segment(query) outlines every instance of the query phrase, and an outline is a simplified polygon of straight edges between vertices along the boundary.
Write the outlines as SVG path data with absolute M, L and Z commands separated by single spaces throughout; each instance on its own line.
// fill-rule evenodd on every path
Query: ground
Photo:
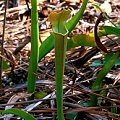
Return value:
M 41 93 L 39 98 L 36 94 L 35 100 L 29 101 L 26 99 L 30 96 L 27 92 L 27 75 L 30 57 L 31 42 L 31 24 L 30 11 L 28 11 L 25 0 L 21 0 L 21 1 L 17 7 L 8 8 L 7 11 L 5 32 L 4 49 L 4 54 L 3 58 L 11 67 L 7 69 L 3 69 L 2 74 L 2 82 L 3 88 L 0 89 L 0 111 L 12 106 L 6 106 L 11 103 L 14 107 L 28 111 L 31 114 L 36 117 L 37 120 L 53 120 L 57 119 L 57 111 L 56 107 L 55 94 L 55 56 L 54 49 L 49 53 L 39 62 L 38 71 L 38 75 L 36 83 L 36 93 L 40 93 Z M 120 67 L 119 63 L 115 65 L 105 78 L 102 83 L 105 88 L 102 87 L 99 91 L 92 91 L 91 89 L 94 82 L 98 74 L 101 70 L 105 59 L 103 52 L 97 48 L 84 46 L 80 46 L 71 49 L 66 53 L 67 59 L 65 66 L 64 85 L 64 111 L 66 119 L 73 119 L 69 116 L 72 115 L 75 120 L 110 120 L 114 119 L 119 120 L 120 114 L 120 103 L 119 99 L 120 89 L 120 84 L 119 80 L 120 76 L 119 71 Z M 48 19 L 50 12 L 54 10 L 61 10 L 65 8 L 70 8 L 72 11 L 72 17 L 78 11 L 82 4 L 82 0 L 74 0 L 74 2 L 71 0 L 64 0 L 60 1 L 54 0 L 47 1 L 43 0 L 39 2 L 39 11 L 40 33 L 40 42 L 43 42 L 52 32 L 51 25 Z M 83 17 L 79 22 L 76 27 L 69 36 L 74 36 L 78 34 L 89 34 L 94 32 L 94 27 L 97 20 L 100 12 L 92 5 L 92 1 L 89 1 Z M 116 24 L 120 24 L 120 0 L 109 0 L 109 3 L 106 4 L 103 0 L 95 0 L 95 3 L 103 7 L 102 8 L 110 17 Z M 108 48 L 109 50 L 114 51 L 119 51 L 120 36 L 111 35 L 109 36 L 105 36 L 100 39 Z M 1 0 L 0 3 L 0 40 L 2 40 L 3 23 L 4 15 L 4 2 Z M 89 107 L 90 95 L 95 92 L 99 97 L 98 103 L 96 107 Z M 107 96 L 101 97 L 101 90 L 107 90 L 108 92 Z M 111 107 L 111 101 L 116 111 L 114 116 Z M 109 25 L 111 24 L 106 20 L 100 23 L 100 25 L 104 24 Z M 17 116 L 12 116 L 11 119 L 17 119 Z M 33 103 L 30 107 L 29 103 Z M 29 1 L 29 7 L 31 4 Z M 0 117 L 1 120 L 4 118 Z

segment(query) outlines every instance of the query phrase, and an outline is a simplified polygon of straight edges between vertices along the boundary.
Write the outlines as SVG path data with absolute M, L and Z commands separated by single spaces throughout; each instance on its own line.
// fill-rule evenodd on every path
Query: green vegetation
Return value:
M 66 17 L 58 14 L 58 17 L 56 14 L 55 19 L 57 19 L 58 21 L 59 17 L 63 18 L 60 20 L 60 23 L 55 21 L 53 24 L 54 26 L 54 33 L 49 37 L 43 43 L 40 47 L 40 50 L 38 49 L 39 45 L 39 35 L 38 22 L 37 5 L 37 0 L 33 0 L 32 3 L 32 43 L 31 41 L 32 46 L 31 50 L 30 61 L 28 77 L 28 92 L 31 93 L 35 92 L 35 87 L 36 75 L 33 73 L 37 73 L 38 60 L 39 62 L 52 48 L 53 50 L 54 45 L 54 41 L 55 41 L 56 59 L 56 80 L 57 88 L 56 86 L 57 91 L 58 109 L 58 118 L 59 120 L 63 120 L 64 119 L 63 112 L 63 89 L 62 91 L 63 81 L 64 67 L 65 57 L 67 42 L 67 37 L 68 33 L 69 33 L 74 29 L 76 25 L 82 17 L 87 4 L 88 0 L 85 0 L 81 8 L 75 16 L 67 23 L 66 22 L 69 17 L 69 15 L 67 16 Z M 66 25 L 66 27 L 64 27 L 65 23 Z M 64 18 L 64 17 L 65 17 L 65 21 Z M 61 27 L 62 25 L 62 28 L 59 27 Z M 39 58 L 38 56 L 39 53 Z
M 119 56 L 119 52 L 116 52 L 108 61 L 104 66 L 98 75 L 92 87 L 93 92 L 95 90 L 99 90 L 102 86 L 102 82 L 105 77 L 107 74 L 115 64 L 117 61 Z M 91 95 L 90 102 L 91 107 L 92 106 L 96 106 L 97 104 L 97 96 L 93 95 Z
M 56 62 L 55 65 L 56 71 L 55 69 L 56 73 L 56 95 L 57 99 L 58 115 L 58 120 L 64 120 L 63 109 L 63 80 L 64 70 L 65 58 L 66 54 L 67 42 L 68 30 L 66 28 L 66 22 L 70 17 L 70 12 L 72 11 L 68 10 L 64 10 L 64 11 L 57 13 L 58 12 L 51 13 L 50 17 L 49 18 L 50 22 L 52 23 L 55 39 L 55 59 L 56 57 L 55 62 Z
M 31 0 L 32 5 L 31 26 L 31 47 L 30 60 L 28 74 L 28 93 L 34 93 L 36 88 L 36 82 L 37 76 L 38 64 L 41 60 L 41 59 L 45 57 L 47 53 L 49 53 L 55 46 L 55 64 L 56 84 L 56 96 L 57 104 L 58 120 L 64 120 L 63 103 L 63 90 L 64 76 L 64 72 L 66 56 L 66 51 L 71 49 L 72 48 L 80 46 L 85 46 L 96 47 L 104 52 L 105 56 L 106 56 L 104 60 L 108 60 L 101 64 L 99 60 L 97 65 L 103 66 L 102 70 L 99 73 L 92 87 L 92 91 L 97 90 L 104 86 L 102 83 L 105 77 L 116 63 L 119 59 L 119 51 L 116 52 L 111 54 L 112 53 L 106 53 L 108 52 L 106 48 L 100 43 L 99 38 L 99 37 L 111 34 L 116 34 L 114 35 L 120 36 L 120 27 L 110 20 L 106 14 L 102 12 L 102 11 L 99 6 L 94 4 L 97 8 L 99 8 L 101 12 L 103 16 L 102 17 L 106 17 L 112 24 L 114 26 L 102 26 L 100 27 L 104 29 L 103 30 L 95 31 L 97 33 L 84 34 L 80 34 L 68 38 L 68 36 L 75 27 L 79 21 L 83 16 L 84 12 L 86 9 L 87 4 L 89 0 L 84 0 L 82 5 L 81 7 L 75 16 L 71 17 L 70 12 L 71 14 L 71 9 L 65 9 L 59 12 L 55 12 L 55 11 L 51 12 L 49 19 L 50 23 L 51 21 L 53 33 L 41 44 L 39 38 L 39 33 L 38 14 L 38 10 L 37 8 L 38 4 L 38 0 Z M 10 109 L 9 109 L 2 112 L 1 111 L 2 115 L 8 114 L 12 114 L 17 115 L 25 119 L 26 120 L 36 120 L 33 116 L 29 114 L 24 111 L 14 108 Z M 90 98 L 90 106 L 96 106 L 99 101 L 98 102 L 98 97 L 95 95 L 91 95 Z M 7 62 L 3 61 L 3 68 L 8 70 L 9 66 L 5 63 Z M 103 91 L 102 90 L 101 95 L 105 96 L 106 95 L 108 91 Z M 97 21 L 96 29 L 98 27 L 101 20 L 101 18 Z M 43 93 L 42 95 L 36 94 L 36 96 L 42 97 L 47 95 Z M 76 112 L 71 116 L 74 117 L 75 118 L 77 114 L 77 112 Z M 116 112 L 114 108 L 110 110 L 114 113 Z M 96 66 L 96 63 L 94 63 L 89 66 Z M 68 116 L 68 117 L 72 115 L 70 114 L 66 115 Z M 32 97 L 30 97 L 30 99 L 35 99 Z M 109 55 L 109 59 L 108 59 L 108 55 Z M 111 103 L 112 105 L 115 103 Z
M 64 68 L 65 60 L 67 45 L 67 39 L 68 33 L 70 33 L 74 28 L 78 22 L 80 18 L 81 18 L 86 7 L 88 1 L 86 0 L 85 1 L 82 7 L 79 11 L 68 23 L 66 22 L 70 17 L 70 12 L 69 8 L 68 10 L 63 10 L 63 11 L 58 13 L 56 12 L 51 13 L 50 17 L 49 18 L 50 22 L 52 23 L 54 36 L 55 42 L 55 55 L 56 61 L 55 65 L 56 69 L 55 68 L 56 76 L 56 90 L 57 104 L 58 116 L 58 120 L 64 120 L 63 109 L 63 84 Z
M 2 112 L 2 115 L 9 114 L 13 114 L 19 116 L 24 119 L 27 120 L 36 120 L 33 116 L 26 112 L 22 110 L 16 108 L 13 108 L 5 110 Z
M 38 17 L 38 8 L 37 10 L 38 4 L 38 0 L 33 0 L 31 1 L 32 5 L 32 9 L 31 22 L 31 46 L 30 61 L 29 65 L 28 80 L 28 93 L 32 93 L 35 92 L 36 82 L 36 75 L 38 66 L 39 56 L 39 48 L 40 44 L 39 39 L 39 32 Z

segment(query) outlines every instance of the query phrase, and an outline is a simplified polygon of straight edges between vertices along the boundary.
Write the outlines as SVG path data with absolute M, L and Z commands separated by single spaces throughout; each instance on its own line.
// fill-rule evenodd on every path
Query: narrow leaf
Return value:
M 116 34 L 114 35 L 120 36 L 120 28 L 116 27 L 108 26 L 102 26 L 107 34 Z
M 92 90 L 96 90 L 100 89 L 101 85 L 102 87 L 102 82 L 105 77 L 107 74 L 115 64 L 118 59 L 119 53 L 120 52 L 118 52 L 114 54 L 104 66 L 98 75 L 93 85 Z M 97 96 L 93 95 L 91 95 L 90 100 L 90 104 L 91 106 L 95 106 L 97 103 Z
M 48 54 L 46 53 L 48 53 L 54 48 L 55 40 L 53 32 L 41 45 L 39 49 L 40 49 L 39 60 L 39 61 L 44 57 Z
M 96 47 L 97 46 L 95 40 L 94 35 L 92 34 L 86 35 L 88 34 L 81 34 L 79 35 L 71 37 L 73 38 L 68 39 L 67 46 L 67 50 L 68 50 L 75 47 L 80 46 L 87 46 Z
M 107 53 L 105 56 L 104 60 L 101 61 L 100 59 L 98 60 L 94 60 L 96 61 L 92 62 L 93 63 L 88 66 L 94 67 L 101 66 L 105 65 L 108 61 L 114 54 L 115 53 Z M 115 64 L 116 65 L 120 65 L 120 57 Z
M 31 0 L 32 7 L 31 16 L 31 45 L 30 60 L 29 66 L 28 70 L 29 68 L 28 77 L 28 93 L 32 93 L 35 92 L 36 82 L 36 78 L 37 78 L 35 74 L 32 73 L 36 73 L 37 74 L 38 65 L 39 57 L 39 49 L 40 45 L 39 36 L 39 30 L 38 15 L 38 8 L 37 10 L 38 6 L 38 0 Z M 30 99 L 33 99 L 33 97 L 30 97 Z
M 66 25 L 67 28 L 70 33 L 75 27 L 79 21 L 82 17 L 86 8 L 86 6 L 89 0 L 84 0 L 82 5 L 80 9 L 77 13 Z
M 13 114 L 19 116 L 24 119 L 27 120 L 36 120 L 33 116 L 26 112 L 22 110 L 15 108 L 10 108 L 12 109 L 8 109 L 4 111 L 3 110 L 3 115 L 8 114 Z
M 90 46 L 95 47 L 97 46 L 95 41 L 94 34 L 92 33 L 88 35 L 86 34 L 80 34 L 76 36 L 74 36 L 67 40 L 67 50 L 71 50 L 69 49 L 80 46 Z M 44 56 L 45 58 L 45 55 L 51 51 L 53 49 L 55 41 L 54 34 L 52 33 L 42 44 L 40 47 L 40 49 L 39 60 L 41 60 Z M 109 34 L 110 33 L 106 33 L 105 30 L 100 30 L 98 33 L 98 35 L 99 37 L 104 36 Z

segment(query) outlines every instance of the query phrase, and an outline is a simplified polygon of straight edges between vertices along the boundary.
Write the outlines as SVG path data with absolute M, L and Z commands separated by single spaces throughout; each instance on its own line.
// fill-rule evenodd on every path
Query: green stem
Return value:
M 31 46 L 30 61 L 29 67 L 28 80 L 28 93 L 33 93 L 35 91 L 36 75 L 32 74 L 35 73 L 37 73 L 38 62 L 39 58 L 39 48 L 40 44 L 39 39 L 39 30 L 38 17 L 38 13 L 37 6 L 38 0 L 33 0 L 31 1 L 32 5 L 32 10 L 31 14 L 32 12 L 31 19 Z
M 55 46 L 55 65 L 56 81 L 56 92 L 57 104 L 58 120 L 64 120 L 63 107 L 63 78 L 64 74 L 65 60 L 66 55 L 67 43 L 68 30 L 66 28 L 66 22 L 70 17 L 70 15 L 71 11 L 69 9 L 67 10 L 64 9 L 64 10 L 58 13 L 56 12 L 52 12 L 49 17 L 49 21 L 52 23 L 52 27 L 54 32 Z
M 57 100 L 58 116 L 58 120 L 64 120 L 63 109 L 63 81 L 64 71 L 64 67 L 66 52 L 67 40 L 67 36 L 65 36 L 55 33 L 55 55 L 56 61 L 55 65 L 56 71 L 55 69 L 56 73 L 56 94 Z

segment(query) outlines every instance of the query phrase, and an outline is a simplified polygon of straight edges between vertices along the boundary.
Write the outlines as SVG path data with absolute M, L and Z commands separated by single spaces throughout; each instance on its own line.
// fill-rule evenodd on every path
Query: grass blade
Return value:
M 37 70 L 39 58 L 39 49 L 40 45 L 39 38 L 39 32 L 38 17 L 38 10 L 37 8 L 38 0 L 33 0 L 31 1 L 32 5 L 32 17 L 31 15 L 32 19 L 31 17 L 32 21 L 31 19 L 32 25 L 31 23 L 32 27 L 31 25 L 32 29 L 31 27 L 32 34 L 31 32 L 32 35 L 31 40 L 31 46 L 30 61 L 29 65 L 28 80 L 28 93 L 33 93 L 35 91 L 36 75 L 32 73 L 37 73 Z
M 12 109 L 8 109 L 4 111 L 3 110 L 3 115 L 8 114 L 13 114 L 19 116 L 24 119 L 27 120 L 36 120 L 33 116 L 26 112 L 22 110 L 15 108 L 10 108 Z
M 102 82 L 105 77 L 107 74 L 115 64 L 117 62 L 119 54 L 119 52 L 116 52 L 109 60 L 104 66 L 98 75 L 93 85 L 92 89 L 93 91 L 96 90 L 100 89 L 101 85 L 102 87 Z M 90 100 L 90 105 L 92 106 L 96 106 L 97 104 L 97 96 L 93 95 L 91 95 Z

